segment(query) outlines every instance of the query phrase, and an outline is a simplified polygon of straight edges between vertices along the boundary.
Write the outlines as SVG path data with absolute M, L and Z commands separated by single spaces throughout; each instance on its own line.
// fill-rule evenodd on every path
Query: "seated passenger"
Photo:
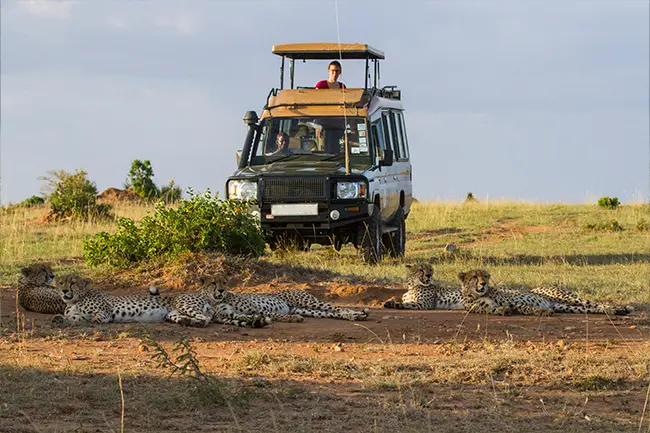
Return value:
M 277 134 L 275 143 L 276 147 L 275 151 L 266 152 L 266 156 L 282 154 L 287 154 L 292 153 L 289 147 L 289 135 L 281 131 Z
M 346 88 L 345 84 L 337 81 L 342 72 L 341 64 L 337 61 L 333 61 L 328 65 L 328 70 L 329 78 L 326 80 L 322 80 L 317 83 L 315 87 L 317 89 L 340 88 Z

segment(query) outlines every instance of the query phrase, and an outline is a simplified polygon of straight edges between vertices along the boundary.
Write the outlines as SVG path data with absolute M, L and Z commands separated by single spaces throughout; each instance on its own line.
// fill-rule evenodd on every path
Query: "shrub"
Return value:
M 125 186 L 132 189 L 143 198 L 147 200 L 151 200 L 159 197 L 160 193 L 152 178 L 154 177 L 153 169 L 149 160 L 141 161 L 137 159 L 133 161 Z
M 642 218 L 638 220 L 636 224 L 636 230 L 641 231 L 649 231 L 650 229 L 650 224 L 646 219 Z
M 472 192 L 468 192 L 466 196 L 465 203 L 474 203 L 479 201 L 475 198 L 475 197 Z
M 121 267 L 128 267 L 143 261 L 160 257 L 168 259 L 190 252 L 215 252 L 258 257 L 263 254 L 265 243 L 258 221 L 248 210 L 246 203 L 239 200 L 218 200 L 216 196 L 212 198 L 209 190 L 200 196 L 189 190 L 190 199 L 182 201 L 177 209 L 167 208 L 162 200 L 156 204 L 154 215 L 144 217 L 139 225 L 127 218 L 118 218 L 116 234 L 101 232 L 91 238 L 85 238 L 83 247 L 85 261 L 91 266 L 102 264 Z
M 51 213 L 56 219 L 71 218 L 110 217 L 110 205 L 96 203 L 97 191 L 95 183 L 87 179 L 87 173 L 83 170 L 77 169 L 74 174 L 61 170 L 48 172 L 49 176 L 41 177 L 41 179 L 46 181 L 44 188 L 44 193 L 45 197 L 50 203 L 51 209 Z
M 623 231 L 624 229 L 616 219 L 613 219 L 608 221 L 596 223 L 589 223 L 585 224 L 584 228 L 589 230 L 610 231 L 616 232 L 617 231 Z
M 18 206 L 23 207 L 34 207 L 42 205 L 45 203 L 45 199 L 40 196 L 34 195 L 19 203 Z
M 601 207 L 608 209 L 612 209 L 612 210 L 616 209 L 619 205 L 620 204 L 618 198 L 616 197 L 611 198 L 607 196 L 603 196 L 605 197 L 601 197 L 598 201 L 598 205 Z

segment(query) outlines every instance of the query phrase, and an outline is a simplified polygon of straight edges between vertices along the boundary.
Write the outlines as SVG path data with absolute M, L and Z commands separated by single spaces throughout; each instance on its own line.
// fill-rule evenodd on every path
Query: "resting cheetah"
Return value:
M 59 291 L 61 298 L 67 305 L 64 314 L 53 317 L 52 322 L 66 324 L 91 323 L 98 323 L 159 322 L 168 321 L 188 326 L 207 326 L 215 317 L 215 311 L 212 307 L 211 303 L 202 293 L 185 293 L 169 296 L 160 296 L 154 285 L 150 289 L 150 295 L 137 295 L 115 296 L 93 289 L 90 280 L 73 275 L 66 275 L 58 279 Z M 221 308 L 219 312 L 218 322 L 239 326 L 260 327 L 265 325 L 264 321 L 259 318 L 250 322 L 246 322 L 235 319 L 225 319 L 225 309 Z
M 223 282 L 212 279 L 209 283 L 214 290 L 214 296 L 217 303 L 230 305 L 236 311 L 246 314 L 262 314 L 272 320 L 287 322 L 302 322 L 305 317 L 330 318 L 357 321 L 367 320 L 367 310 L 357 311 L 350 309 L 336 307 L 320 301 L 312 295 L 302 290 L 283 290 L 269 294 L 232 293 L 228 290 Z
M 460 288 L 454 289 L 442 287 L 433 280 L 433 273 L 432 266 L 426 263 L 415 265 L 406 265 L 407 271 L 407 283 L 408 291 L 402 295 L 402 301 L 398 302 L 393 300 L 388 301 L 382 306 L 386 308 L 424 310 L 444 309 L 449 310 L 461 310 L 465 309 Z
M 490 275 L 486 270 L 479 269 L 460 273 L 461 289 L 466 303 L 474 302 L 481 311 L 496 314 L 516 313 L 528 315 L 552 316 L 555 312 L 566 313 L 581 313 L 626 315 L 632 311 L 632 307 L 620 307 L 594 303 L 581 298 L 569 291 L 560 288 L 538 287 L 529 292 L 525 292 L 509 289 L 497 289 L 489 285 Z
M 19 305 L 26 310 L 40 313 L 51 314 L 63 314 L 67 305 L 61 299 L 56 288 L 53 287 L 54 281 L 54 273 L 51 267 L 45 264 L 35 263 L 21 269 L 21 276 L 18 282 L 18 297 Z

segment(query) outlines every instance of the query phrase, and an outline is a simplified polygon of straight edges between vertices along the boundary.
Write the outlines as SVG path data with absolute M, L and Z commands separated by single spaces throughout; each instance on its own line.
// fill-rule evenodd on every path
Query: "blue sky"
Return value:
M 624 203 L 647 201 L 650 181 L 649 70 L 649 2 L 640 0 L 591 1 L 337 1 L 140 1 L 118 0 L 67 1 L 1 1 L 1 202 L 17 202 L 40 191 L 40 177 L 50 170 L 84 168 L 100 190 L 122 186 L 133 159 L 151 159 L 158 185 L 173 179 L 183 187 L 223 192 L 225 178 L 235 169 L 235 151 L 241 147 L 247 131 L 242 119 L 245 110 L 261 110 L 270 89 L 279 83 L 279 59 L 270 53 L 273 43 L 337 41 L 336 4 L 341 42 L 365 42 L 387 53 L 382 66 L 382 85 L 395 84 L 402 88 L 413 164 L 414 193 L 418 199 L 461 200 L 470 191 L 480 198 L 567 203 L 595 202 L 601 195 L 617 196 Z M 326 63 L 311 62 L 297 65 L 298 85 L 311 85 L 326 77 Z M 349 86 L 363 86 L 362 64 L 346 61 L 341 79 Z

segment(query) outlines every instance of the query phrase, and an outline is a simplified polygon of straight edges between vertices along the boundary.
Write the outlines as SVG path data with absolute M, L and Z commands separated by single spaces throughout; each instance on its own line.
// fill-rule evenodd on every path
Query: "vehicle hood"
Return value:
M 246 177 L 250 176 L 271 175 L 291 176 L 292 175 L 299 176 L 312 175 L 345 174 L 345 165 L 335 161 L 308 161 L 303 160 L 299 161 L 275 162 L 264 165 L 250 166 L 236 171 L 232 176 L 241 176 Z M 351 174 L 362 174 L 369 166 L 351 165 Z

